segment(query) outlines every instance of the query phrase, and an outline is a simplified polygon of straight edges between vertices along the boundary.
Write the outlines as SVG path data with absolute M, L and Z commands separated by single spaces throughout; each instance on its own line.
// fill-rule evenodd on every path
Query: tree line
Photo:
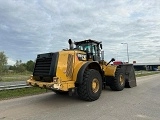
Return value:
M 16 63 L 15 64 L 10 66 L 8 64 L 7 66 L 7 61 L 8 59 L 4 52 L 0 52 L 0 73 L 2 73 L 10 71 L 19 73 L 20 72 L 25 72 L 26 71 L 33 72 L 34 67 L 35 63 L 34 61 L 30 60 L 25 63 L 22 62 L 22 60 L 16 60 Z

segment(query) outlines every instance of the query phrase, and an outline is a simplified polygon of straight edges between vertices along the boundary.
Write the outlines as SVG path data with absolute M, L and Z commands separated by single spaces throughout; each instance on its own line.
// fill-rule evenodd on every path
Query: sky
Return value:
M 36 60 L 37 54 L 60 51 L 65 48 L 68 48 L 68 39 L 72 39 L 74 41 L 78 41 L 87 39 L 91 39 L 103 42 L 103 49 L 105 53 L 105 60 L 108 61 L 112 58 L 123 61 L 123 62 L 128 61 L 127 52 L 127 45 L 128 43 L 129 62 L 132 63 L 134 60 L 138 63 L 151 63 L 160 62 L 160 0 L 91 0 L 22 0 L 0 0 L 0 51 L 4 51 L 8 59 L 8 65 L 14 65 L 17 60 L 22 60 L 22 62 L 26 62 L 29 60 Z M 127 43 L 127 44 L 120 44 L 122 43 Z

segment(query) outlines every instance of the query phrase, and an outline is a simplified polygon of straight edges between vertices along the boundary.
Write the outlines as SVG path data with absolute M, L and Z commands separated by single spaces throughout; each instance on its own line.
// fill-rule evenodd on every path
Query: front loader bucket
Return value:
M 125 87 L 131 88 L 137 86 L 136 80 L 135 73 L 134 69 L 133 64 L 123 64 L 125 65 L 121 65 L 121 69 L 124 71 L 125 77 Z

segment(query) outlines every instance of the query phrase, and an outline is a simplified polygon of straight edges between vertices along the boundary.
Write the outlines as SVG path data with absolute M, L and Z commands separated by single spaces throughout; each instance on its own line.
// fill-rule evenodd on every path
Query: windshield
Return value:
M 76 47 L 79 51 L 80 50 L 88 52 L 91 52 L 91 45 L 89 44 L 79 44 L 81 45 L 76 45 Z

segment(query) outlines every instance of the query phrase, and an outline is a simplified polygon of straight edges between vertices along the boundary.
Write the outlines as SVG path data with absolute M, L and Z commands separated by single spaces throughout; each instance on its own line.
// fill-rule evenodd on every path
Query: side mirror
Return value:
M 100 44 L 100 48 L 102 49 L 102 44 Z

